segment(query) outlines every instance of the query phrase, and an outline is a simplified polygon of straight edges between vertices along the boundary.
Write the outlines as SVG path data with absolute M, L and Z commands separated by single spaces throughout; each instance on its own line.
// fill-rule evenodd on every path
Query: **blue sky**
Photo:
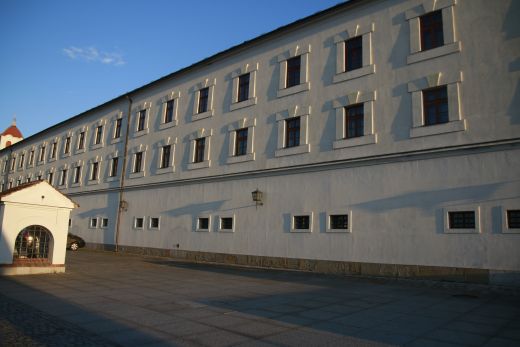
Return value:
M 7 127 L 15 114 L 18 127 L 26 137 L 138 87 L 235 45 L 337 4 L 342 0 L 228 0 L 224 1 L 110 0 L 67 1 L 63 0 L 0 0 L 0 104 L 0 132 Z

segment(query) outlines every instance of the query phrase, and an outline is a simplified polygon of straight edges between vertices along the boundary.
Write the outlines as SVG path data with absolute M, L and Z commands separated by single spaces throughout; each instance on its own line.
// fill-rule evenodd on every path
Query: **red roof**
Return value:
M 14 137 L 21 138 L 23 138 L 23 136 L 20 131 L 16 126 L 17 125 L 12 125 L 8 127 L 1 135 L 10 135 Z

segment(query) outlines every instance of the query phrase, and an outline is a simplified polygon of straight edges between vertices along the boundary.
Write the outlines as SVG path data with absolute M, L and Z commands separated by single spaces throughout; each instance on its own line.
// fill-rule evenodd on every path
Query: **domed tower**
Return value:
M 23 136 L 19 129 L 17 128 L 16 124 L 16 120 L 14 117 L 11 125 L 0 134 L 0 150 L 1 150 L 11 145 L 22 140 L 23 140 Z

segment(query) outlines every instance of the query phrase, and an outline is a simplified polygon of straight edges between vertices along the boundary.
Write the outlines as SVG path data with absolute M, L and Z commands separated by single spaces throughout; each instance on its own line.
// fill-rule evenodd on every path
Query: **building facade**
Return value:
M 520 269 L 520 192 L 519 35 L 519 7 L 514 1 L 414 0 L 389 1 L 361 0 L 340 4 L 220 53 L 96 107 L 0 151 L 2 190 L 36 179 L 45 179 L 81 206 L 72 212 L 70 230 L 84 238 L 91 247 L 158 254 L 196 260 L 360 274 L 502 282 L 514 280 Z M 253 202 L 252 192 L 262 195 Z

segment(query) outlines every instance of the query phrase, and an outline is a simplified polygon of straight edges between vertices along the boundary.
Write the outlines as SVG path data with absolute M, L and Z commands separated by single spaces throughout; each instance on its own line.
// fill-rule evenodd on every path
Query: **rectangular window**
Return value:
M 30 151 L 29 160 L 29 165 L 33 165 L 34 161 L 34 150 L 32 150 Z
M 22 181 L 23 180 L 19 179 L 17 181 L 17 186 L 21 185 Z
M 209 88 L 210 87 L 205 87 L 207 88 L 200 89 L 199 92 L 198 112 L 196 113 L 203 113 L 208 111 Z
M 175 100 L 173 99 L 166 102 L 166 108 L 164 118 L 164 122 L 162 123 L 168 123 L 172 122 L 173 118 L 174 108 L 174 104 Z
M 24 164 L 25 155 L 23 152 L 20 157 L 19 166 L 19 168 L 23 168 Z
M 287 69 L 286 84 L 286 88 L 292 87 L 300 84 L 301 62 L 301 56 L 298 56 L 287 60 Z
M 171 147 L 171 145 L 167 145 L 162 147 L 161 156 L 161 163 L 160 168 L 166 168 L 170 166 Z
M 359 36 L 345 41 L 345 71 L 350 71 L 361 68 L 363 64 L 362 50 L 362 36 Z
M 97 218 L 90 218 L 90 220 L 89 224 L 90 228 L 97 228 L 98 224 L 98 222 Z
M 300 117 L 292 117 L 294 118 L 287 119 L 286 122 L 285 147 L 289 148 L 290 147 L 295 147 L 300 145 Z
M 225 230 L 232 230 L 233 228 L 233 218 L 231 217 L 224 217 L 220 219 L 220 229 Z
M 133 172 L 135 173 L 143 171 L 142 170 L 142 163 L 143 153 L 141 152 L 136 152 L 134 156 L 134 168 Z
M 345 107 L 345 134 L 346 138 L 352 138 L 359 137 L 364 135 L 364 108 L 363 104 L 354 105 Z
M 69 136 L 70 137 L 66 137 L 65 141 L 64 150 L 64 154 L 69 154 L 70 152 L 70 147 L 71 137 Z
M 146 109 L 144 110 L 139 111 L 138 115 L 137 130 L 137 131 L 141 131 L 145 129 L 146 115 Z
M 433 125 L 447 123 L 449 120 L 448 105 L 447 86 L 443 86 L 439 87 L 428 89 L 422 91 L 423 97 L 423 109 L 424 125 L 428 126 Z
M 56 159 L 57 146 L 57 142 L 53 142 L 52 144 L 51 151 L 51 159 Z
M 520 227 L 520 210 L 507 210 L 507 225 L 509 229 L 519 229 Z
M 143 229 L 144 225 L 144 218 L 140 217 L 136 217 L 134 221 L 134 228 L 137 229 Z
M 158 217 L 151 217 L 150 219 L 150 223 L 149 228 L 152 229 L 159 229 L 160 221 Z
M 475 229 L 475 211 L 454 211 L 452 212 L 448 212 L 449 218 L 449 229 Z
M 114 137 L 115 139 L 120 138 L 121 134 L 122 120 L 122 118 L 120 118 L 116 119 L 116 120 L 114 132 Z
M 205 138 L 200 138 L 195 140 L 195 144 L 194 163 L 204 162 L 205 141 Z
M 348 229 L 348 215 L 330 215 L 330 222 L 329 220 L 330 225 L 330 229 Z
M 53 180 L 53 172 L 49 172 L 48 175 L 48 180 L 49 184 L 53 185 L 52 184 Z
M 39 160 L 40 162 L 44 161 L 45 155 L 45 146 L 42 146 L 40 149 L 40 153 Z
M 80 166 L 76 166 L 74 169 L 74 172 L 73 183 L 78 184 L 80 180 L 80 176 L 81 168 Z
M 301 216 L 295 216 L 293 217 L 294 229 L 309 229 L 310 227 L 310 218 L 308 215 L 305 215 Z
M 442 46 L 444 45 L 443 28 L 442 14 L 442 10 L 439 10 L 426 14 L 420 17 L 421 48 L 421 51 L 425 51 L 431 49 Z
M 15 165 L 16 159 L 14 156 L 11 160 L 11 164 L 10 169 L 11 171 L 15 169 Z
M 94 144 L 100 144 L 102 140 L 103 126 L 98 126 L 96 129 L 95 140 Z
M 238 92 L 238 98 L 237 102 L 239 102 L 244 101 L 249 99 L 249 94 L 250 74 L 248 73 L 240 76 L 239 75 Z
M 118 157 L 113 157 L 115 158 L 112 158 L 110 174 L 110 177 L 115 177 L 117 175 L 118 169 Z
M 31 177 L 27 177 L 26 182 L 29 183 L 31 182 Z
M 99 162 L 95 162 L 91 164 L 93 165 L 92 166 L 91 175 L 90 179 L 94 181 L 98 179 Z
M 198 222 L 197 220 L 198 225 L 197 229 L 202 230 L 208 230 L 209 228 L 209 218 L 205 217 L 198 218 Z
M 78 149 L 81 150 L 85 148 L 85 132 L 80 132 L 79 137 L 78 145 Z
M 67 173 L 67 169 L 63 169 L 61 173 L 60 184 L 62 186 L 66 184 Z
M 235 152 L 235 156 L 247 155 L 247 152 L 248 132 L 248 128 L 244 128 L 236 131 Z
M 108 218 L 102 218 L 101 221 L 101 228 L 107 228 L 108 226 Z

